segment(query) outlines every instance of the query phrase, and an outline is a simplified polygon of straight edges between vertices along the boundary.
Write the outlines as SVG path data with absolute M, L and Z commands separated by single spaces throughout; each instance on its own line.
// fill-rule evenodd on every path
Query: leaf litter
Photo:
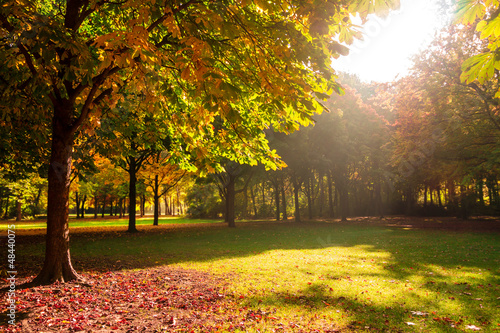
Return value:
M 57 283 L 47 286 L 16 290 L 16 324 L 10 325 L 4 321 L 0 321 L 0 332 L 117 332 L 206 332 L 257 331 L 264 326 L 278 332 L 286 331 L 291 325 L 298 328 L 293 331 L 302 331 L 297 323 L 289 323 L 276 316 L 276 309 L 250 309 L 241 305 L 240 295 L 233 295 L 227 292 L 228 283 L 222 278 L 203 272 L 166 266 L 141 270 L 113 271 L 102 273 L 87 273 L 83 274 L 89 285 L 73 283 Z M 321 327 L 317 332 L 341 332 L 330 327 Z M 6 312 L 7 298 L 2 296 L 2 312 Z

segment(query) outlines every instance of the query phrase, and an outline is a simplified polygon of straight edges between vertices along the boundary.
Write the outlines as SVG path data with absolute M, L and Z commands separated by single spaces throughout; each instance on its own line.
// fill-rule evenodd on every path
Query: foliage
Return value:
M 220 218 L 224 212 L 222 200 L 218 192 L 218 188 L 214 183 L 205 181 L 200 179 L 188 190 L 186 198 L 188 206 L 187 215 L 193 218 Z
M 491 79 L 498 80 L 498 72 L 500 69 L 500 59 L 498 59 L 497 54 L 500 49 L 500 2 L 496 0 L 479 1 L 465 0 L 460 0 L 457 6 L 458 18 L 461 23 L 469 25 L 474 24 L 476 29 L 480 34 L 480 38 L 487 41 L 487 51 L 476 54 L 463 62 L 462 67 L 463 72 L 461 76 L 461 81 L 468 84 L 477 80 L 478 83 L 483 84 Z M 494 98 L 500 98 L 500 87 L 497 86 L 496 93 Z

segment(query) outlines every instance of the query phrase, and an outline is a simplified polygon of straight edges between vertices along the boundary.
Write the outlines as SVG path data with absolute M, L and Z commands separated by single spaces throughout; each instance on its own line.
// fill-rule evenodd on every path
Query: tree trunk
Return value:
M 10 195 L 7 195 L 6 205 L 5 210 L 5 212 L 3 216 L 3 219 L 7 219 L 9 215 L 9 207 Z
M 327 177 L 328 187 L 328 217 L 330 218 L 334 218 L 334 200 L 333 196 L 335 195 L 333 191 L 333 184 L 331 174 L 331 172 L 329 172 Z
M 44 264 L 41 271 L 31 284 L 33 285 L 50 284 L 57 281 L 62 282 L 74 280 L 80 280 L 81 278 L 74 269 L 71 262 L 69 244 L 69 227 L 68 223 L 69 215 L 69 201 L 71 166 L 72 160 L 71 156 L 73 148 L 73 135 L 68 128 L 70 128 L 72 108 L 72 105 L 63 107 L 55 107 L 52 128 L 52 136 L 50 165 L 48 175 L 48 194 L 46 247 Z
M 145 214 L 145 195 L 143 194 L 141 195 L 140 196 L 140 217 L 143 217 Z
M 280 221 L 280 197 L 279 190 L 280 192 L 279 180 L 276 180 L 275 185 L 274 183 L 275 187 L 274 192 L 275 192 L 276 210 L 276 221 Z
M 122 218 L 123 216 L 123 209 L 124 201 L 123 203 L 124 199 L 123 198 L 119 198 L 119 203 L 118 201 L 119 209 L 119 218 Z
M 287 211 L 286 195 L 285 190 L 285 181 L 284 177 L 283 177 L 281 185 L 281 191 L 282 203 L 283 209 L 282 207 L 283 213 L 283 221 L 287 221 L 288 220 Z
M 159 214 L 160 216 L 159 209 L 160 202 L 159 191 L 159 176 L 155 175 L 153 191 L 154 195 L 154 221 L 153 225 L 158 227 L 159 223 Z
M 323 217 L 323 211 L 325 199 L 324 180 L 324 175 L 321 171 L 319 174 L 319 197 L 318 212 L 318 216 Z
M 21 221 L 22 219 L 22 203 L 20 198 L 19 197 L 16 203 L 16 221 Z
M 104 195 L 103 198 L 102 209 L 101 214 L 101 218 L 104 218 L 106 205 L 106 195 Z
M 76 211 L 76 218 L 79 219 L 80 217 L 80 200 L 78 191 L 76 191 L 75 194 Z
M 225 222 L 227 222 L 229 227 L 236 227 L 235 222 L 235 194 L 236 196 L 235 187 L 235 177 L 228 173 L 228 181 L 226 185 L 226 197 Z
M 85 203 L 87 199 L 87 197 L 85 194 L 83 198 L 81 201 L 81 205 L 80 212 L 82 220 L 84 217 L 85 219 Z
M 338 184 L 337 188 L 340 207 L 341 221 L 346 223 L 349 212 L 349 197 L 347 185 L 347 179 L 344 178 L 344 176 L 340 176 L 342 177 L 335 183 Z
M 252 202 L 252 204 L 254 212 L 254 218 L 256 217 L 258 213 L 257 210 L 255 194 L 253 188 L 253 186 L 250 186 L 250 191 Z
M 98 196 L 96 192 L 94 195 L 94 219 L 97 219 L 98 211 Z
M 309 220 L 312 220 L 313 218 L 313 199 L 312 201 L 313 183 L 311 178 L 314 176 L 311 174 L 309 178 L 308 176 L 307 186 L 306 184 L 307 188 L 306 194 L 307 192 L 308 208 L 308 216 Z
M 163 201 L 165 204 L 165 216 L 168 215 L 170 215 L 170 205 L 168 204 L 167 195 L 165 194 L 164 198 L 163 196 Z
M 428 195 L 428 187 L 426 186 L 424 186 L 424 202 L 423 204 L 425 209 L 427 207 Z
M 299 192 L 301 184 L 299 182 L 295 176 L 293 178 L 293 182 L 294 190 L 293 188 L 294 194 L 294 201 L 295 207 L 294 214 L 295 222 L 301 222 L 300 212 L 299 201 Z
M 179 210 L 180 215 L 183 215 L 184 213 L 182 204 L 180 200 L 180 189 L 177 185 L 176 188 L 176 192 L 177 206 Z
M 129 217 L 128 232 L 137 232 L 136 223 L 136 184 L 137 180 L 136 175 L 136 162 L 134 157 L 129 157 L 129 167 L 128 171 L 129 175 Z

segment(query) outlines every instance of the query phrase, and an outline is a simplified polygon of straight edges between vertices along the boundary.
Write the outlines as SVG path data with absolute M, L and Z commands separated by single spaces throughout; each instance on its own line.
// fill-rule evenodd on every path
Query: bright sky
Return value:
M 411 66 L 411 56 L 417 53 L 428 45 L 433 38 L 435 31 L 439 30 L 444 24 L 438 17 L 438 9 L 434 0 L 401 0 L 401 6 L 399 10 L 392 13 L 385 19 L 373 17 L 365 24 L 365 40 L 356 42 L 349 47 L 351 51 L 347 57 L 342 56 L 338 59 L 333 61 L 333 67 L 337 70 L 356 74 L 364 81 L 371 81 L 386 82 L 391 81 L 397 76 L 401 77 L 407 74 L 408 70 Z

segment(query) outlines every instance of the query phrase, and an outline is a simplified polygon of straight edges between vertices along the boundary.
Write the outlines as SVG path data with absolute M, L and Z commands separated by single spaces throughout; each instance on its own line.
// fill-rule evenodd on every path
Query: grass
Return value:
M 496 234 L 436 231 L 326 223 L 308 223 L 297 225 L 289 223 L 244 223 L 233 229 L 219 226 L 141 233 L 132 235 L 121 233 L 73 237 L 71 250 L 76 265 L 85 258 L 132 263 L 130 268 L 144 268 L 161 265 L 170 265 L 206 271 L 225 276 L 231 282 L 229 290 L 245 307 L 271 311 L 274 318 L 288 323 L 309 321 L 311 329 L 324 322 L 351 332 L 447 332 L 468 331 L 479 326 L 483 332 L 500 331 L 500 237 Z M 18 245 L 17 252 L 42 256 L 42 244 L 25 244 Z M 266 322 L 262 320 L 262 331 L 266 331 Z
M 82 228 L 105 227 L 123 227 L 128 226 L 128 218 L 96 219 L 89 218 L 83 219 L 70 219 L 69 224 L 70 228 Z M 11 221 L 5 222 L 0 222 L 0 231 L 4 231 L 8 229 L 8 225 L 15 224 L 16 229 L 46 229 L 46 220 L 28 221 L 30 220 L 18 222 Z M 202 219 L 190 219 L 182 217 L 175 216 L 171 217 L 159 217 L 159 224 L 180 224 L 203 223 L 210 223 L 221 222 L 220 220 Z M 149 217 L 138 218 L 136 220 L 136 226 L 148 226 L 153 224 L 153 218 Z

